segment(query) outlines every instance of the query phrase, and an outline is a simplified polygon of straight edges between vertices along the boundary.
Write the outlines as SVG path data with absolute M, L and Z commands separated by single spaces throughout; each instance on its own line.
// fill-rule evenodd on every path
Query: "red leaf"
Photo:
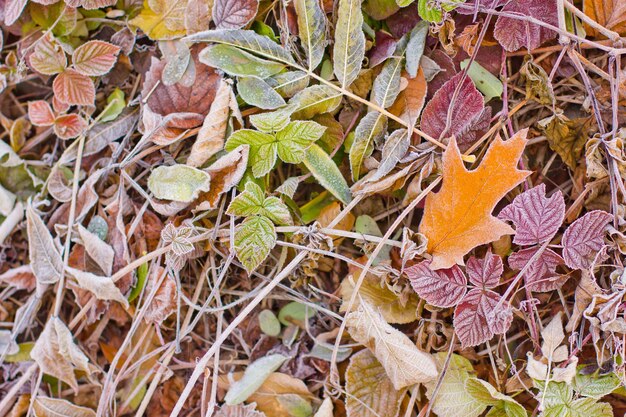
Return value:
M 33 125 L 38 126 L 50 126 L 54 124 L 55 118 L 54 114 L 50 106 L 47 102 L 42 100 L 31 102 L 28 103 L 28 115 L 30 120 Z
M 0 275 L 0 281 L 9 285 L 19 290 L 26 290 L 31 291 L 35 289 L 36 285 L 36 279 L 33 273 L 30 265 L 24 265 L 16 268 L 11 269 Z
M 502 260 L 499 255 L 495 255 L 489 250 L 483 259 L 478 259 L 473 256 L 467 261 L 466 271 L 470 282 L 478 287 L 487 288 L 493 288 L 497 286 L 503 273 L 503 265 Z
M 212 18 L 215 23 L 217 29 L 238 29 L 247 25 L 255 16 L 257 12 L 259 3 L 258 0 L 216 0 L 214 4 Z
M 588 213 L 570 225 L 563 235 L 562 241 L 563 249 L 563 256 L 567 266 L 574 269 L 585 269 L 589 268 L 593 265 L 595 256 L 602 248 L 604 244 L 603 239 L 605 228 L 612 218 L 610 214 L 600 210 L 596 210 Z
M 93 105 L 95 100 L 95 88 L 92 80 L 88 77 L 72 69 L 67 69 L 56 77 L 53 83 L 53 91 L 59 101 L 71 105 Z
M 552 239 L 563 222 L 565 211 L 565 205 L 563 197 L 560 191 L 555 192 L 550 198 L 546 198 L 545 187 L 544 183 L 539 185 L 517 196 L 512 203 L 503 209 L 498 216 L 499 219 L 512 221 L 516 229 L 516 233 L 514 237 L 513 242 L 520 245 L 535 245 Z
M 392 35 L 397 39 L 398 39 L 410 32 L 421 19 L 416 9 L 415 4 L 411 6 L 402 8 L 392 15 L 387 18 L 386 22 Z
M 563 259 L 555 252 L 550 249 L 545 249 L 543 253 L 528 267 L 524 274 L 525 283 L 529 290 L 537 292 L 548 292 L 559 288 L 567 281 L 568 276 L 558 274 L 555 268 L 563 263 Z M 508 259 L 509 266 L 513 269 L 521 270 L 532 258 L 538 249 L 534 247 L 520 250 L 510 255 Z
M 115 5 L 116 0 L 65 0 L 66 4 L 71 7 L 77 8 L 82 7 L 85 9 L 92 10 L 110 6 Z
M 557 7 L 557 2 L 553 0 L 519 0 L 512 1 L 503 7 L 502 12 L 519 15 L 519 18 L 513 18 L 502 16 L 499 17 L 495 25 L 494 32 L 494 36 L 503 47 L 510 52 L 516 51 L 522 47 L 532 50 L 538 47 L 545 42 L 555 38 L 557 34 L 551 30 L 524 20 L 525 17 L 531 17 L 540 20 L 553 26 L 558 27 Z
M 55 133 L 59 138 L 64 139 L 68 139 L 76 137 L 85 131 L 87 127 L 87 122 L 83 118 L 76 114 L 72 113 L 72 114 L 63 115 L 56 118 L 54 125 L 54 129 Z
M 396 48 L 397 42 L 395 38 L 388 33 L 384 31 L 377 31 L 375 37 L 375 46 L 370 50 L 369 57 L 369 67 L 372 68 L 379 64 L 383 62 L 393 54 Z
M 464 74 L 459 73 L 443 85 L 435 94 L 432 99 L 425 107 L 423 111 L 421 123 L 422 130 L 429 135 L 437 139 L 441 139 L 456 136 L 458 147 L 462 150 L 467 149 L 475 141 L 477 124 L 483 125 L 485 116 L 484 98 L 474 85 L 471 79 L 466 75 L 453 103 L 453 97 L 456 88 Z M 451 125 L 446 128 L 448 117 Z
M 455 331 L 461 342 L 463 348 L 475 346 L 490 340 L 494 334 L 501 334 L 506 332 L 510 326 L 512 318 L 512 313 L 504 301 L 499 307 L 498 304 L 501 299 L 500 295 L 490 290 L 486 290 L 472 289 L 455 309 L 453 322 Z
M 76 49 L 73 54 L 72 58 L 74 69 L 84 75 L 91 76 L 99 76 L 108 73 L 115 64 L 120 47 L 103 41 L 88 41 Z
M 433 271 L 429 268 L 430 261 L 425 261 L 408 268 L 405 271 L 410 281 L 413 288 L 419 296 L 427 301 L 431 305 L 444 308 L 456 305 L 464 297 L 466 290 L 467 280 L 461 269 L 456 264 L 452 268 Z

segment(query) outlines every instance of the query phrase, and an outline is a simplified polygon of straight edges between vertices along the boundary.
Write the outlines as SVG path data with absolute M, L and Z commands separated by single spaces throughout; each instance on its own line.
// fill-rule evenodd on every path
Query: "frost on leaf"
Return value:
M 475 346 L 490 340 L 496 334 L 501 334 L 506 332 L 510 326 L 512 319 L 512 313 L 506 301 L 502 300 L 500 295 L 490 290 L 472 289 L 457 306 L 454 313 L 454 318 L 453 322 L 455 331 L 460 340 L 463 347 Z
M 516 244 L 526 246 L 538 244 L 552 239 L 558 230 L 563 220 L 565 213 L 565 205 L 562 193 L 557 190 L 550 198 L 546 197 L 545 188 L 545 184 L 540 184 L 516 197 L 511 204 L 504 208 L 498 215 L 499 219 L 511 221 L 515 226 L 516 231 L 513 241 Z
M 49 126 L 53 125 L 55 121 L 55 117 L 52 110 L 50 106 L 47 102 L 42 100 L 30 102 L 28 104 L 28 115 L 30 120 L 33 125 L 38 126 Z
M 100 76 L 109 72 L 116 62 L 120 47 L 103 41 L 90 41 L 76 48 L 72 56 L 72 60 L 74 69 L 84 75 L 91 76 Z
M 605 228 L 613 217 L 607 212 L 597 210 L 588 213 L 570 225 L 565 232 L 562 239 L 563 253 L 563 257 L 567 266 L 574 269 L 586 269 L 591 267 L 594 263 L 596 257 L 604 245 L 603 239 Z
M 425 200 L 424 214 L 418 231 L 428 238 L 428 251 L 433 257 L 431 269 L 448 268 L 455 264 L 463 264 L 463 256 L 476 246 L 494 241 L 504 235 L 513 233 L 513 229 L 502 221 L 492 216 L 492 211 L 503 196 L 529 175 L 529 171 L 518 170 L 517 165 L 526 143 L 526 130 L 519 132 L 506 142 L 497 137 L 489 148 L 480 165 L 470 172 L 466 169 L 455 141 L 451 141 L 443 155 L 443 185 L 438 193 L 429 193 Z
M 430 261 L 424 261 L 405 269 L 407 275 L 415 292 L 430 304 L 437 307 L 447 308 L 457 305 L 464 295 L 466 291 L 467 279 L 460 268 L 456 264 L 450 268 L 434 271 L 429 268 Z
M 539 292 L 548 292 L 560 288 L 568 278 L 568 276 L 556 273 L 556 268 L 563 263 L 563 259 L 555 252 L 547 247 L 538 258 L 529 265 L 524 274 L 524 279 L 529 290 Z M 518 251 L 510 255 L 508 259 L 509 265 L 512 269 L 522 270 L 533 257 L 538 249 L 536 248 L 526 248 Z
M 159 325 L 171 314 L 175 311 L 177 299 L 177 290 L 176 283 L 172 277 L 167 273 L 163 267 L 157 266 L 154 271 L 149 277 L 144 292 L 144 298 L 148 301 L 148 296 L 154 292 L 154 295 L 145 308 L 144 320 L 149 323 L 155 323 Z
M 57 76 L 53 83 L 53 89 L 55 96 L 59 101 L 68 105 L 79 105 L 84 106 L 93 105 L 95 100 L 95 88 L 93 82 L 88 76 L 84 75 L 73 69 L 67 69 Z
M 212 17 L 217 29 L 239 29 L 247 25 L 256 15 L 259 4 L 258 0 L 215 0 L 213 7 Z
M 276 243 L 277 237 L 274 225 L 271 220 L 264 216 L 254 215 L 245 219 L 236 229 L 234 239 L 235 251 L 238 258 L 248 272 L 252 272 L 255 269 L 265 260 Z
M 516 18 L 501 16 L 499 17 L 495 25 L 494 32 L 494 36 L 506 51 L 512 52 L 524 47 L 530 50 L 537 48 L 542 44 L 556 37 L 556 33 L 552 30 L 524 20 L 525 17 L 531 17 L 542 21 L 555 27 L 559 27 L 557 13 L 557 2 L 552 0 L 520 0 L 507 3 L 501 11 L 520 16 Z
M 468 148 L 488 129 L 491 116 L 491 107 L 485 108 L 483 95 L 477 90 L 469 76 L 463 77 L 463 73 L 459 73 L 444 84 L 434 95 L 424 108 L 421 121 L 421 127 L 424 132 L 437 139 L 442 139 L 454 136 L 460 149 L 464 150 Z M 454 93 L 462 79 L 462 83 L 456 98 Z
M 493 288 L 497 286 L 503 273 L 503 264 L 500 256 L 492 254 L 490 249 L 482 260 L 473 256 L 469 258 L 466 268 L 467 273 L 470 282 L 478 287 L 487 288 Z
M 386 374 L 384 368 L 376 358 L 367 348 L 351 356 L 350 362 L 346 370 L 346 390 L 347 394 L 346 409 L 348 417 L 371 417 L 384 416 L 393 417 L 398 415 L 402 398 L 405 390 L 397 391 Z
M 74 373 L 75 370 L 85 372 L 88 376 L 94 372 L 95 367 L 89 363 L 89 359 L 74 342 L 72 334 L 66 325 L 58 317 L 51 317 L 36 342 L 31 352 L 31 356 L 37 363 L 42 371 L 47 374 L 53 376 L 66 383 L 77 392 L 78 390 L 78 383 Z

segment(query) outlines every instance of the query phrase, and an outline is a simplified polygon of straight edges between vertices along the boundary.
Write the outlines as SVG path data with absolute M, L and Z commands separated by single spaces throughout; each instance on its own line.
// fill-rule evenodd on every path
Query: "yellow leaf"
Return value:
M 463 256 L 477 246 L 497 240 L 504 235 L 513 233 L 513 229 L 502 221 L 492 216 L 492 212 L 498 202 L 512 189 L 523 181 L 531 173 L 516 168 L 526 143 L 527 130 L 522 130 L 505 142 L 497 137 L 488 150 L 478 168 L 469 172 L 463 164 L 460 152 L 455 141 L 451 140 L 443 156 L 443 183 L 440 191 L 435 194 L 429 194 L 425 201 L 424 216 L 418 230 L 428 238 L 427 250 L 434 259 L 430 265 L 432 269 L 448 268 L 456 264 L 463 264 Z
M 144 0 L 142 9 L 139 15 L 131 20 L 130 24 L 138 27 L 153 40 L 167 40 L 179 38 L 186 35 L 185 22 L 185 13 L 187 1 L 171 0 Z

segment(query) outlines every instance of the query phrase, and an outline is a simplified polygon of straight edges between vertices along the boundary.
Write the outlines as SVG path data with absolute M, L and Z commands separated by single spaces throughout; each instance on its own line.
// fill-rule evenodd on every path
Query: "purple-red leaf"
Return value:
M 67 69 L 56 77 L 53 83 L 53 90 L 56 97 L 60 102 L 72 105 L 93 105 L 95 100 L 95 88 L 92 80 L 88 77 L 72 69 Z
M 555 192 L 550 198 L 546 198 L 545 187 L 543 183 L 517 196 L 512 203 L 503 209 L 498 216 L 499 219 L 512 221 L 516 229 L 516 233 L 513 240 L 514 243 L 527 246 L 542 243 L 553 238 L 560 226 L 563 220 L 565 212 L 565 205 L 563 197 L 560 191 Z
M 67 59 L 64 51 L 51 34 L 47 34 L 37 40 L 32 53 L 28 57 L 28 62 L 33 70 L 45 75 L 53 75 L 64 71 L 67 65 Z
M 94 40 L 85 43 L 77 48 L 74 52 L 72 57 L 74 69 L 83 75 L 92 76 L 99 76 L 108 73 L 115 64 L 117 59 L 117 55 L 120 51 L 120 47 L 107 42 Z
M 114 5 L 116 2 L 116 0 L 65 0 L 66 4 L 71 7 L 76 7 L 74 8 L 82 7 L 85 9 L 92 10 Z
M 467 75 L 462 79 L 464 73 L 459 73 L 443 85 L 435 94 L 432 99 L 425 107 L 422 114 L 421 127 L 424 132 L 437 139 L 441 139 L 455 136 L 460 150 L 465 150 L 477 139 L 477 128 L 483 128 L 488 127 L 488 119 L 485 125 L 485 118 L 490 118 L 490 110 L 485 114 L 484 99 L 481 93 L 477 90 L 472 81 Z M 454 93 L 461 80 L 463 81 L 455 98 Z
M 541 255 L 533 262 L 529 265 L 524 274 L 524 278 L 528 289 L 535 292 L 548 292 L 560 288 L 567 280 L 569 276 L 557 274 L 556 267 L 563 264 L 563 259 L 555 252 L 550 249 L 545 249 Z M 510 255 L 508 259 L 509 265 L 512 269 L 522 270 L 535 254 L 538 249 L 534 247 L 520 250 Z
M 499 305 L 501 296 L 493 291 L 487 290 L 471 289 L 458 305 L 455 310 L 453 323 L 455 331 L 461 342 L 463 348 L 478 345 L 491 339 L 494 334 L 501 334 L 506 332 L 510 326 L 512 318 L 510 310 L 504 301 Z
M 30 120 L 33 125 L 38 126 L 50 126 L 54 124 L 55 118 L 54 114 L 51 107 L 47 102 L 42 100 L 30 102 L 28 104 L 28 115 Z
M 212 17 L 217 29 L 238 29 L 247 25 L 255 16 L 257 12 L 259 3 L 258 0 L 216 0 L 214 4 Z
M 502 260 L 499 255 L 495 255 L 489 250 L 483 259 L 478 259 L 473 256 L 467 261 L 466 270 L 470 282 L 478 287 L 487 288 L 493 288 L 497 286 L 502 275 L 503 271 L 503 265 Z
M 54 131 L 57 136 L 62 139 L 70 139 L 76 137 L 85 131 L 87 127 L 87 122 L 81 117 L 77 114 L 72 113 L 72 114 L 63 115 L 56 118 L 54 125 Z
M 563 257 L 567 266 L 574 269 L 586 269 L 592 266 L 597 253 L 603 246 L 603 239 L 605 228 L 612 218 L 610 214 L 601 210 L 597 210 L 588 213 L 570 225 L 563 235 L 562 241 L 563 249 Z
M 407 275 L 413 288 L 420 297 L 427 301 L 431 305 L 444 308 L 451 307 L 459 303 L 465 294 L 466 290 L 467 280 L 461 269 L 456 265 L 448 269 L 440 269 L 436 271 L 432 271 L 429 267 L 430 261 L 425 261 L 405 269 Z
M 381 63 L 391 56 L 392 56 L 396 48 L 397 40 L 393 36 L 388 33 L 384 31 L 377 31 L 375 37 L 375 46 L 370 50 L 369 57 L 369 67 L 372 68 Z
M 516 14 L 520 18 L 513 18 L 504 16 L 500 16 L 495 25 L 494 32 L 494 36 L 503 47 L 510 52 L 516 51 L 522 47 L 532 50 L 538 47 L 545 42 L 555 38 L 557 33 L 549 29 L 527 21 L 525 18 L 530 17 L 540 20 L 558 28 L 557 2 L 553 0 L 517 0 L 508 2 L 502 10 L 503 13 Z

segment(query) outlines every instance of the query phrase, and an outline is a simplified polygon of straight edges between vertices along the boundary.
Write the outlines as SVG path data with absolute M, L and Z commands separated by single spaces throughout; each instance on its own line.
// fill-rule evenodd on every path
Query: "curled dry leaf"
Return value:
M 36 286 L 36 278 L 32 270 L 31 265 L 23 265 L 16 268 L 10 269 L 4 273 L 0 274 L 0 282 L 3 282 L 10 286 L 19 290 L 23 290 L 32 291 Z
M 89 363 L 89 359 L 74 342 L 72 334 L 65 324 L 57 317 L 51 317 L 36 342 L 31 352 L 31 356 L 39 366 L 42 372 L 53 376 L 66 383 L 76 392 L 78 391 L 78 384 L 74 371 L 84 371 L 88 376 L 97 371 L 95 367 Z
M 38 395 L 33 403 L 33 410 L 36 417 L 59 417 L 63 416 L 70 417 L 96 417 L 96 413 L 91 409 L 73 404 L 67 400 L 51 398 Z
M 388 324 L 379 312 L 375 310 L 368 302 L 361 300 L 359 308 L 346 316 L 347 326 L 350 335 L 358 342 L 368 347 L 374 354 L 384 368 L 394 387 L 398 390 L 414 384 L 430 381 L 436 378 L 438 374 L 434 361 L 430 355 L 419 350 L 413 342 L 405 335 Z
M 144 320 L 149 323 L 154 323 L 159 325 L 171 314 L 175 311 L 177 299 L 177 288 L 176 283 L 172 277 L 166 273 L 164 268 L 157 266 L 150 275 L 147 282 L 146 287 L 144 291 L 147 297 L 154 292 L 154 296 L 150 301 L 145 310 Z M 158 288 L 154 288 L 158 285 Z
M 531 172 L 517 169 L 517 164 L 525 146 L 527 130 L 523 130 L 514 135 L 511 139 L 504 141 L 498 137 L 492 143 L 479 166 L 472 171 L 468 171 L 463 164 L 460 153 L 455 141 L 451 141 L 443 155 L 443 184 L 439 193 L 427 195 L 425 202 L 424 215 L 418 231 L 428 237 L 428 252 L 434 257 L 430 266 L 433 270 L 450 267 L 455 264 L 463 264 L 463 256 L 476 246 L 494 241 L 504 235 L 513 233 L 512 228 L 491 214 L 495 206 L 504 195 L 524 180 Z M 443 212 L 440 207 L 450 207 Z
M 127 309 L 129 305 L 127 299 L 126 299 L 110 277 L 99 276 L 92 273 L 79 270 L 68 266 L 66 269 L 69 275 L 75 279 L 79 287 L 92 293 L 98 300 L 109 300 L 116 301 L 123 305 Z
M 112 247 L 80 224 L 77 225 L 78 233 L 87 253 L 90 257 L 100 268 L 105 275 L 111 275 L 112 271 L 115 253 Z
M 37 280 L 37 285 L 42 290 L 46 284 L 52 284 L 58 281 L 61 277 L 63 269 L 63 262 L 60 254 L 49 231 L 38 214 L 34 211 L 33 207 L 29 205 L 26 210 L 27 232 L 29 240 L 29 256 L 31 268 Z

